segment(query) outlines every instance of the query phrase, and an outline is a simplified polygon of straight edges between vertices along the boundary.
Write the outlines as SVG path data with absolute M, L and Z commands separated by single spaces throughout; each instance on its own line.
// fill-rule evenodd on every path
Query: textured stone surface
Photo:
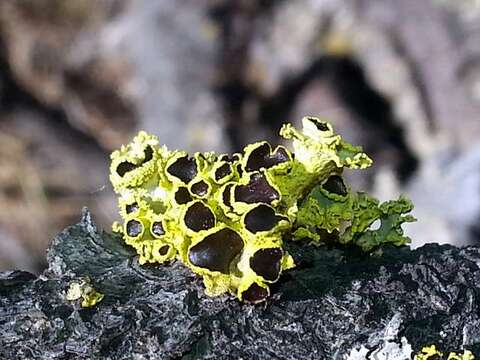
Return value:
M 178 262 L 170 266 L 139 266 L 133 253 L 119 238 L 99 232 L 85 210 L 80 224 L 68 228 L 54 239 L 48 254 L 49 269 L 37 278 L 26 272 L 13 271 L 0 274 L 0 358 L 6 359 L 224 359 L 347 359 L 349 354 L 355 354 L 355 359 L 367 358 L 368 349 L 393 349 L 397 354 L 409 347 L 416 351 L 423 345 L 434 343 L 446 351 L 465 347 L 476 353 L 480 353 L 480 251 L 478 247 L 456 248 L 449 246 L 427 245 L 414 251 L 407 249 L 387 249 L 382 257 L 364 258 L 350 250 L 290 246 L 290 250 L 298 264 L 298 268 L 284 275 L 267 303 L 255 306 L 239 303 L 236 299 L 226 297 L 210 298 L 204 295 L 202 285 L 198 278 Z M 79 304 L 65 300 L 65 293 L 70 281 L 89 276 L 95 288 L 105 294 L 104 300 L 93 308 L 82 309 Z

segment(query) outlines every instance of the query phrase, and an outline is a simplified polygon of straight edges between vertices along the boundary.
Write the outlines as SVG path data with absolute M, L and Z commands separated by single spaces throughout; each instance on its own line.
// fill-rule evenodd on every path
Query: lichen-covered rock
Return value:
M 248 359 L 386 359 L 387 349 L 397 356 L 392 359 L 407 359 L 433 343 L 444 353 L 470 351 L 478 358 L 480 349 L 480 248 L 473 246 L 460 249 L 449 246 L 429 245 L 413 251 L 405 247 L 384 249 L 383 256 L 367 256 L 354 250 L 300 245 L 296 242 L 288 242 L 288 251 L 298 265 L 274 284 L 274 294 L 259 306 L 237 302 L 233 296 L 208 297 L 199 278 L 178 260 L 168 267 L 154 264 L 139 266 L 136 253 L 116 236 L 99 232 L 85 211 L 81 223 L 67 229 L 54 239 L 48 254 L 49 268 L 37 278 L 29 273 L 14 271 L 0 274 L 0 358 L 5 359 Z M 103 300 L 92 307 L 82 308 L 79 302 L 65 299 L 70 283 L 89 277 L 91 286 L 104 295 Z
M 435 345 L 431 345 L 433 346 L 424 347 L 421 352 L 415 355 L 414 360 L 445 360 L 443 359 L 450 360 L 474 360 L 475 358 L 473 354 L 469 350 L 465 350 L 462 354 L 452 352 L 448 354 L 444 354 L 438 350 Z
M 195 153 L 191 157 L 184 151 L 170 151 L 153 136 L 141 131 L 131 143 L 112 153 L 110 180 L 119 198 L 120 213 L 124 224 L 115 223 L 112 229 L 123 234 L 126 243 L 134 247 L 140 256 L 140 263 L 165 263 L 178 258 L 203 278 L 207 294 L 213 296 L 228 292 L 236 295 L 239 299 L 255 302 L 264 301 L 270 293 L 270 286 L 279 279 L 283 271 L 294 267 L 294 262 L 282 243 L 294 230 L 296 238 L 305 238 L 316 244 L 323 244 L 336 236 L 339 243 L 354 243 L 367 252 L 387 243 L 400 246 L 410 241 L 401 230 L 402 223 L 415 220 L 411 215 L 404 215 L 412 210 L 412 204 L 405 198 L 379 205 L 378 201 L 363 193 L 350 192 L 341 176 L 344 168 L 361 169 L 369 167 L 372 161 L 361 149 L 346 142 L 335 132 L 330 124 L 315 117 L 303 117 L 301 132 L 286 123 L 279 134 L 293 142 L 293 153 L 282 146 L 274 147 L 265 141 L 247 145 L 240 154 Z M 381 221 L 379 231 L 368 229 L 376 220 Z

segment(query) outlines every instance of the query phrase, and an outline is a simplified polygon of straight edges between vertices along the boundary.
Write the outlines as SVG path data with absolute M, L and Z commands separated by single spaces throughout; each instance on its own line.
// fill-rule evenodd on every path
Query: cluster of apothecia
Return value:
M 141 131 L 130 143 L 111 154 L 111 181 L 119 199 L 120 213 L 124 223 L 114 223 L 114 230 L 122 233 L 125 241 L 136 249 L 140 263 L 164 263 L 177 259 L 203 278 L 207 295 L 214 296 L 229 292 L 239 299 L 255 303 L 266 299 L 270 293 L 269 285 L 277 281 L 283 271 L 295 266 L 293 258 L 285 251 L 283 243 L 287 237 L 308 238 L 313 242 L 319 243 L 323 240 L 321 234 L 338 234 L 345 220 L 355 225 L 356 218 L 361 218 L 366 231 L 364 199 L 356 193 L 352 197 L 341 175 L 344 168 L 362 169 L 371 165 L 372 161 L 361 149 L 346 142 L 334 132 L 331 124 L 312 117 L 304 117 L 302 121 L 303 128 L 301 132 L 288 124 L 283 126 L 280 133 L 284 138 L 292 140 L 293 153 L 283 146 L 272 147 L 268 142 L 259 142 L 246 146 L 241 154 L 196 153 L 191 156 L 183 151 L 170 151 L 154 136 Z M 398 232 L 400 223 L 406 220 L 398 218 L 410 205 L 402 200 L 403 207 L 396 205 L 397 223 L 395 228 L 390 224 L 389 234 L 396 234 L 406 241 Z M 390 206 L 382 210 L 378 202 L 366 204 L 377 209 L 367 222 L 391 215 Z M 360 240 L 357 227 L 352 226 L 350 241 Z M 320 193 L 327 201 L 321 200 Z M 328 224 L 323 223 L 330 217 Z

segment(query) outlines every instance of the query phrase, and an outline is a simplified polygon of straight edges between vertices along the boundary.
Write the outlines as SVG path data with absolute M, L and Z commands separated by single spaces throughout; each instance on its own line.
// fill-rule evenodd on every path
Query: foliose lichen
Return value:
M 207 294 L 213 296 L 231 292 L 241 300 L 258 303 L 270 295 L 270 285 L 278 280 L 282 272 L 295 266 L 294 260 L 282 246 L 286 239 L 309 241 L 315 245 L 333 241 L 342 244 L 353 244 L 369 252 L 387 243 L 399 246 L 409 242 L 409 238 L 403 235 L 401 224 L 415 219 L 410 215 L 404 215 L 412 210 L 412 203 L 404 197 L 381 204 L 375 199 L 364 193 L 354 192 L 345 184 L 342 173 L 345 168 L 362 169 L 369 167 L 373 162 L 361 149 L 348 143 L 335 133 L 330 124 L 314 117 L 304 117 L 302 121 L 303 128 L 301 132 L 287 123 L 280 131 L 281 136 L 292 141 L 293 153 L 283 146 L 273 147 L 265 141 L 247 145 L 241 153 L 232 154 L 196 153 L 190 156 L 184 151 L 170 151 L 153 136 L 142 131 L 127 145 L 112 153 L 110 179 L 119 198 L 120 213 L 124 223 L 114 223 L 113 230 L 123 234 L 125 241 L 136 249 L 140 263 L 164 263 L 178 259 L 203 278 Z M 370 226 L 376 221 L 380 222 L 379 228 L 374 230 Z
M 69 286 L 67 290 L 65 298 L 70 301 L 76 301 L 81 299 L 80 305 L 84 308 L 92 307 L 103 300 L 104 295 L 96 290 L 91 284 L 90 278 L 86 277 L 78 280 L 80 281 L 72 281 Z
M 438 351 L 435 345 L 431 345 L 423 348 L 416 356 L 415 354 L 414 360 L 474 360 L 475 358 L 471 351 L 466 350 L 461 354 L 453 352 L 449 353 L 448 355 Z

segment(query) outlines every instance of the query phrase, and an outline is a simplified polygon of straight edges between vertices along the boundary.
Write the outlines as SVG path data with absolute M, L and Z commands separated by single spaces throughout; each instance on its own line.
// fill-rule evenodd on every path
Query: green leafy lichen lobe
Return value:
M 412 208 L 410 201 L 405 198 L 380 204 L 377 200 L 364 193 L 353 193 L 344 182 L 342 173 L 345 168 L 362 169 L 369 167 L 373 162 L 361 149 L 346 142 L 335 132 L 330 124 L 314 117 L 302 118 L 303 130 L 299 131 L 289 124 L 283 126 L 280 133 L 285 139 L 292 140 L 293 153 L 283 146 L 273 147 L 265 141 L 247 145 L 241 153 L 234 154 L 196 153 L 191 156 L 183 151 L 170 151 L 164 146 L 160 146 L 157 138 L 142 131 L 127 145 L 111 154 L 110 179 L 118 196 L 122 223 L 114 223 L 113 230 L 122 233 L 126 242 L 137 250 L 140 263 L 166 263 L 177 258 L 202 278 L 209 296 L 231 293 L 241 300 L 256 302 L 264 301 L 270 294 L 270 285 L 278 280 L 282 272 L 295 266 L 293 258 L 284 250 L 283 243 L 286 239 L 305 239 L 315 244 L 321 244 L 332 238 L 339 243 L 357 245 L 365 251 L 372 251 L 387 243 L 399 246 L 410 242 L 401 229 L 402 223 L 415 220 L 408 213 Z M 381 222 L 378 229 L 370 229 L 375 220 Z

